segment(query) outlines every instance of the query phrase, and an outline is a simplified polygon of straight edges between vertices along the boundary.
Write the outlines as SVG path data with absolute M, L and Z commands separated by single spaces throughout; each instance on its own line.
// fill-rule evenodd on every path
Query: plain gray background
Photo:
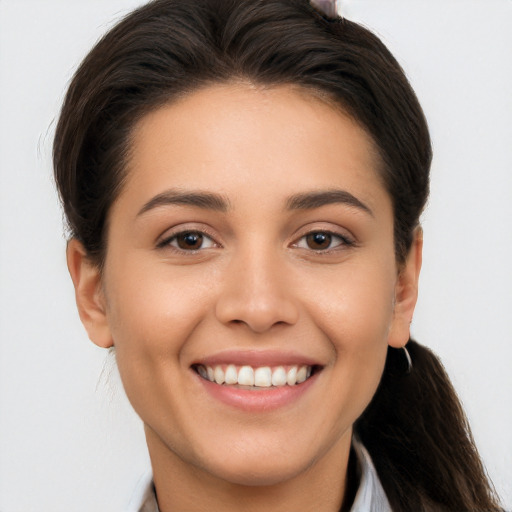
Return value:
M 88 341 L 76 313 L 71 282 L 65 267 L 63 227 L 51 176 L 51 146 L 55 119 L 67 84 L 76 66 L 101 34 L 131 8 L 144 2 L 133 0 L 0 0 L 0 495 L 0 512 L 122 512 L 136 483 L 148 465 L 142 428 L 127 402 L 108 354 Z M 480 452 L 508 510 L 512 508 L 512 338 L 509 319 L 512 315 L 512 127 L 512 4 L 511 0 L 346 0 L 339 3 L 343 14 L 377 31 L 402 63 L 423 105 L 431 128 L 435 153 L 430 204 L 424 216 L 425 248 L 420 298 L 412 329 L 413 335 L 440 354 L 466 408 Z

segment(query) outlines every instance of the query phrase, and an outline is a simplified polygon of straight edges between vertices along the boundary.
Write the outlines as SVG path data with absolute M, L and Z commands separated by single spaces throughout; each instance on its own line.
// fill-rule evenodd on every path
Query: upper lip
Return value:
M 290 366 L 294 365 L 317 366 L 323 366 L 318 360 L 311 357 L 291 352 L 264 350 L 226 350 L 194 361 L 192 365 L 197 365 L 212 366 L 226 364 L 233 364 L 238 366 L 247 365 L 254 367 L 273 366 Z

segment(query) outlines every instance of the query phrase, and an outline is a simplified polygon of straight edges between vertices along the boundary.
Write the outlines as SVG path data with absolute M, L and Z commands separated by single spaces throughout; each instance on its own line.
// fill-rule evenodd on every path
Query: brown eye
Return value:
M 346 236 L 328 231 L 312 231 L 302 236 L 294 245 L 296 247 L 320 253 L 338 249 L 343 249 L 354 245 L 354 241 Z
M 184 232 L 179 234 L 175 238 L 177 247 L 183 250 L 198 250 L 202 248 L 204 236 L 199 232 Z
M 332 242 L 333 237 L 330 233 L 324 232 L 314 232 L 306 235 L 306 241 L 308 248 L 315 250 L 324 250 L 329 248 Z
M 185 253 L 189 253 L 193 254 L 202 250 L 219 247 L 219 245 L 209 236 L 203 232 L 199 231 L 180 231 L 182 232 L 177 232 L 159 242 L 156 246 L 160 249 L 171 248 L 178 252 Z

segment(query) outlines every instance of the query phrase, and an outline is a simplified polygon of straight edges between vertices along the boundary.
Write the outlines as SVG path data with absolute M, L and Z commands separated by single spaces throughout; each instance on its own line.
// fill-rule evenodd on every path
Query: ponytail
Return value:
M 411 339 L 407 345 L 413 364 L 412 370 L 408 375 L 406 362 L 402 351 L 389 347 L 384 373 L 378 389 L 371 403 L 356 423 L 355 432 L 370 454 L 394 512 L 487 511 L 501 511 L 494 489 L 488 479 L 474 443 L 468 422 L 459 400 L 442 364 L 433 352 Z

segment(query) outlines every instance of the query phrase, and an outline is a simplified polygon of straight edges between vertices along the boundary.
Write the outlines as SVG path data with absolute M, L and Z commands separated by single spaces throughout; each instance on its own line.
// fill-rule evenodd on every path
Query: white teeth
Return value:
M 214 379 L 217 384 L 223 384 L 225 380 L 225 376 L 221 366 L 216 366 L 214 369 Z
M 295 385 L 297 381 L 296 376 L 297 378 L 297 367 L 295 366 L 293 366 L 288 370 L 287 375 L 287 384 L 291 386 Z
M 270 387 L 272 384 L 272 372 L 270 367 L 260 367 L 255 370 L 254 375 L 254 385 L 260 387 Z
M 254 370 L 249 366 L 244 366 L 240 368 L 238 375 L 238 384 L 242 385 L 253 386 L 254 386 Z
M 296 380 L 297 378 L 297 383 L 301 383 L 305 381 L 307 378 L 307 367 L 305 366 L 303 366 L 298 370 Z
M 225 376 L 225 383 L 229 385 L 236 384 L 238 383 L 238 379 L 236 367 L 233 365 L 229 365 L 226 369 Z
M 287 375 L 285 369 L 282 367 L 278 367 L 273 371 L 271 380 L 273 386 L 282 386 L 286 385 L 287 381 Z
M 235 385 L 262 387 L 279 387 L 287 385 L 292 386 L 305 382 L 312 375 L 312 367 L 304 365 L 302 366 L 290 366 L 287 372 L 284 366 L 273 367 L 265 366 L 254 368 L 248 365 L 243 366 L 238 368 L 235 364 L 213 366 L 197 365 L 197 372 L 205 379 L 218 384 Z

